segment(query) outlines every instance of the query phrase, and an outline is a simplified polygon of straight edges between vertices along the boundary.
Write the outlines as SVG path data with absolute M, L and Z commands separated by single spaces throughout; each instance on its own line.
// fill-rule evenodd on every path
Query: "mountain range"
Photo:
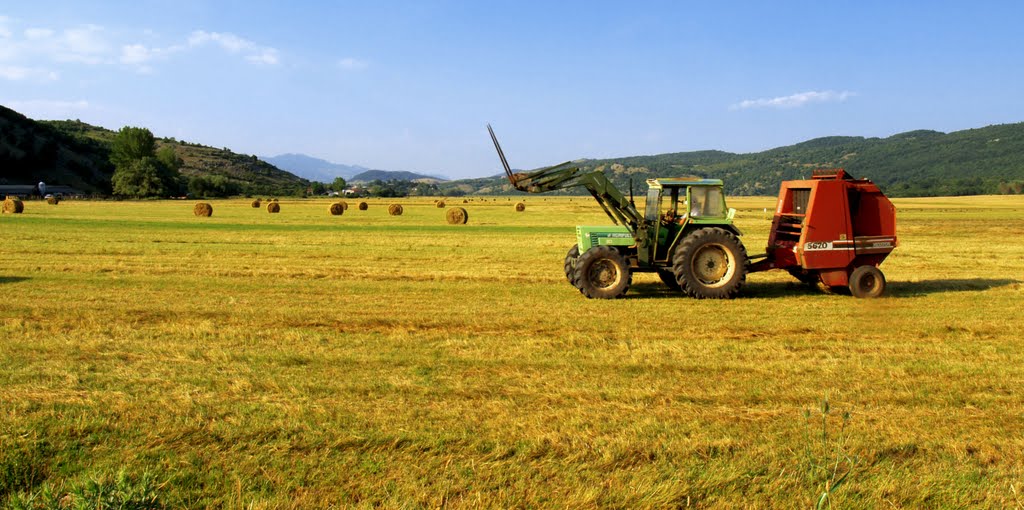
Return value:
M 582 172 L 601 171 L 622 190 L 627 190 L 631 180 L 635 189 L 644 189 L 645 180 L 650 178 L 691 176 L 723 179 L 727 193 L 734 195 L 775 195 L 782 180 L 806 179 L 814 168 L 845 168 L 851 175 L 872 179 L 890 196 L 940 196 L 1009 193 L 1018 192 L 1024 185 L 1024 123 L 1013 123 L 946 133 L 928 130 L 911 131 L 883 138 L 850 136 L 825 137 L 755 153 L 739 154 L 714 150 L 577 161 Z M 503 176 L 454 181 L 440 187 L 441 193 L 496 194 L 517 193 Z M 586 190 L 574 188 L 562 191 L 567 194 L 587 194 Z
M 825 137 L 755 153 L 739 154 L 713 150 L 578 161 L 582 171 L 602 171 L 621 189 L 642 189 L 647 178 L 689 176 L 723 179 L 729 195 L 774 195 L 781 180 L 806 178 L 814 168 L 844 167 L 855 176 L 873 179 L 891 196 L 921 196 L 1020 193 L 1024 183 L 1024 122 L 945 133 L 927 130 L 911 131 L 883 138 L 850 136 Z M 518 193 L 502 175 L 449 181 L 422 174 L 368 169 L 364 167 L 338 164 L 300 154 L 285 154 L 261 160 L 255 156 L 168 138 L 157 138 L 158 146 L 170 145 L 184 162 L 181 172 L 184 177 L 219 176 L 234 182 L 245 194 L 272 195 L 302 195 L 313 181 L 330 182 L 338 175 L 353 183 L 377 180 L 415 180 L 432 184 L 443 195 Z M 110 194 L 113 168 L 108 157 L 116 132 L 77 121 L 36 121 L 0 105 L 0 185 L 30 185 L 40 181 L 74 187 L 84 192 L 103 195 Z M 587 191 L 576 188 L 561 191 L 565 194 L 583 194 Z
M 442 177 L 405 171 L 392 171 L 366 168 L 361 166 L 340 164 L 303 154 L 288 153 L 276 156 L 262 158 L 267 162 L 308 180 L 325 183 L 331 183 L 337 177 L 341 177 L 350 182 L 370 182 L 376 180 L 399 180 L 418 181 L 435 183 L 446 180 Z
M 261 158 L 265 161 L 284 170 L 311 181 L 330 183 L 337 177 L 348 179 L 372 169 L 360 166 L 340 164 L 302 154 L 288 153 L 275 156 Z

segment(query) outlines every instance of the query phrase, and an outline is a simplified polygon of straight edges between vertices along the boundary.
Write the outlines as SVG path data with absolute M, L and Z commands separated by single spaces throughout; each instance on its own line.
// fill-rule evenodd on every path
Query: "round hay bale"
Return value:
M 436 207 L 439 208 L 445 208 L 446 206 L 446 205 L 445 201 L 441 200 L 436 202 Z
M 15 197 L 7 197 L 3 204 L 3 213 L 8 214 L 19 214 L 23 213 L 24 209 L 24 204 L 19 198 Z
M 391 204 L 388 208 L 388 213 L 392 216 L 401 216 L 404 210 L 402 205 L 398 204 Z
M 465 208 L 459 207 L 452 207 L 446 213 L 446 219 L 448 224 L 457 225 L 466 224 L 468 220 L 468 213 Z
M 338 216 L 343 214 L 345 210 L 344 206 L 341 202 L 337 202 L 330 205 L 329 210 L 330 214 L 333 215 Z
M 201 202 L 195 204 L 194 209 L 194 215 L 200 217 L 208 217 L 212 216 L 213 210 L 212 206 L 209 203 Z
M 47 203 L 51 205 L 56 205 L 58 204 L 60 200 L 57 196 L 51 195 L 47 195 L 46 198 Z
M 278 202 L 274 201 L 273 201 L 269 203 L 268 204 L 267 209 L 269 213 L 279 213 L 280 211 L 280 206 Z
M 347 210 L 349 207 L 348 203 L 346 201 L 342 200 L 337 202 L 338 203 L 344 208 L 342 209 L 347 211 Z
M 278 199 L 276 198 L 272 198 L 270 199 L 269 200 L 269 201 L 274 202 L 278 202 Z
M 526 207 L 524 203 L 520 202 L 519 202 L 515 204 L 515 211 L 519 212 L 523 212 L 524 211 Z
M 359 202 L 358 206 L 358 210 L 364 211 L 368 209 L 368 206 L 367 202 L 363 201 L 364 202 Z
M 468 200 L 464 199 L 463 202 L 463 204 L 468 204 L 469 202 Z
M 261 199 L 257 198 L 258 199 L 253 200 L 251 204 L 252 209 L 253 208 L 259 208 L 263 205 Z

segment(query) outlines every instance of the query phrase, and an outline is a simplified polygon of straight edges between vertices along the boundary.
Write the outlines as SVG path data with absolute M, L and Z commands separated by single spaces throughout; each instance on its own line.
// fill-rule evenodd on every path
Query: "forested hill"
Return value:
M 34 121 L 10 109 L 0 106 L 0 169 L 0 184 L 20 184 L 31 185 L 40 181 L 67 186 L 89 193 L 111 193 L 111 178 L 114 168 L 109 159 L 109 144 L 89 138 L 73 136 L 52 125 Z
M 117 132 L 77 121 L 35 121 L 0 105 L 0 165 L 4 170 L 0 177 L 0 184 L 32 184 L 42 181 L 53 184 L 70 186 L 87 193 L 110 194 L 114 168 L 110 161 L 110 150 Z M 157 146 L 171 145 L 183 163 L 179 171 L 185 180 L 194 177 L 212 179 L 240 193 L 264 195 L 288 195 L 303 194 L 310 182 L 252 156 L 235 153 L 226 148 L 216 148 L 169 138 L 156 138 Z
M 719 151 L 702 151 L 596 160 L 584 160 L 579 163 L 586 170 L 602 170 L 624 191 L 632 177 L 635 190 L 646 190 L 645 179 L 656 177 L 693 176 L 723 179 L 727 192 L 734 195 L 775 195 L 782 180 L 807 178 L 814 168 L 844 167 L 854 176 L 871 178 L 890 196 L 938 196 L 1020 192 L 1024 181 L 1024 122 L 946 133 L 934 131 L 912 131 L 884 138 L 844 137 L 825 137 L 757 153 L 737 154 Z M 447 182 L 441 189 L 469 193 L 513 193 L 504 177 Z M 587 193 L 581 189 L 574 189 L 570 193 Z

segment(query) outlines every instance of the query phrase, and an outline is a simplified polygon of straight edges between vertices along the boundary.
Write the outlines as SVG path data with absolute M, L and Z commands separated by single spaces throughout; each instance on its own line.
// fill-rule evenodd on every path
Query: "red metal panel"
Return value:
M 854 239 L 850 228 L 846 181 L 838 180 L 820 180 L 813 183 L 807 215 L 805 219 L 803 232 L 797 250 L 797 257 L 805 269 L 846 268 L 854 258 Z

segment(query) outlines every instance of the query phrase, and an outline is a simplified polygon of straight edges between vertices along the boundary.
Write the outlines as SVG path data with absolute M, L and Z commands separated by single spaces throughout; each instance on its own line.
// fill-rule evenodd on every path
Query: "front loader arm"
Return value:
M 637 240 L 645 231 L 645 220 L 632 202 L 600 171 L 596 171 L 580 174 L 581 169 L 571 161 L 529 172 L 512 172 L 491 126 L 488 123 L 488 130 L 503 165 L 506 175 L 513 187 L 521 191 L 533 193 L 540 193 L 578 186 L 585 187 L 615 224 L 626 226 Z

